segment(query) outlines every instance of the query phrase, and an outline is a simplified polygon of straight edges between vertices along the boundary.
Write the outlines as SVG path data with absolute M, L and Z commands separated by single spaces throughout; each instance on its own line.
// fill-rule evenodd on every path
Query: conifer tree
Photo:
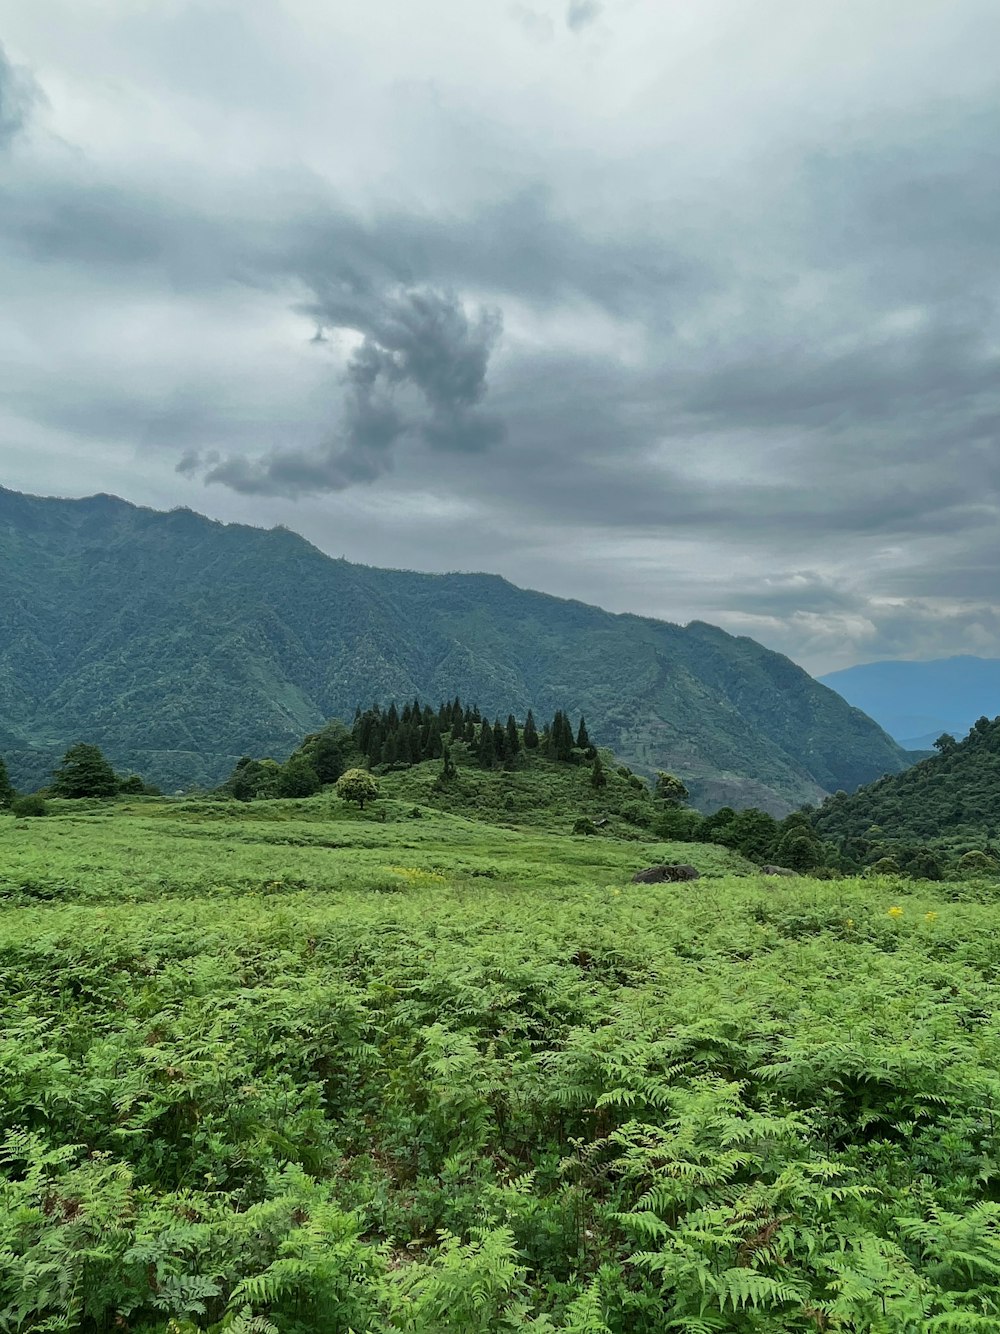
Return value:
M 111 766 L 97 746 L 79 742 L 67 751 L 60 766 L 55 772 L 52 790 L 56 795 L 72 798 L 97 797 L 110 797 L 118 792 L 118 780 Z
M 595 757 L 592 768 L 590 781 L 592 786 L 596 789 L 601 789 L 607 785 L 607 778 L 599 753 Z
M 521 748 L 521 744 L 516 720 L 513 714 L 509 714 L 506 724 L 506 752 L 509 758 L 513 758 L 517 756 Z
M 576 747 L 585 751 L 591 749 L 591 742 L 587 730 L 584 716 L 581 715 L 579 726 L 576 738 Z
M 15 795 L 14 789 L 10 781 L 8 771 L 4 761 L 0 756 L 0 808 L 8 808 L 14 799 Z
M 470 715 L 467 719 L 464 726 L 464 739 L 467 744 L 472 745 L 476 740 L 477 732 L 475 723 Z
M 496 718 L 493 726 L 494 752 L 495 758 L 499 760 L 504 760 L 507 756 L 506 733 L 504 728 L 499 719 L 500 718 Z
M 524 728 L 524 746 L 526 750 L 536 750 L 539 746 L 539 738 L 532 710 L 529 709 L 526 716 Z
M 381 751 L 380 760 L 382 764 L 391 766 L 397 761 L 398 751 L 397 735 L 396 731 L 389 731 L 382 746 Z
M 440 776 L 441 781 L 449 781 L 453 779 L 457 776 L 457 769 L 454 763 L 450 747 L 447 743 L 444 743 L 441 751 L 442 765 Z
M 478 758 L 481 765 L 485 768 L 492 767 L 495 759 L 495 751 L 493 729 L 488 723 L 483 722 L 480 729 L 478 751 Z

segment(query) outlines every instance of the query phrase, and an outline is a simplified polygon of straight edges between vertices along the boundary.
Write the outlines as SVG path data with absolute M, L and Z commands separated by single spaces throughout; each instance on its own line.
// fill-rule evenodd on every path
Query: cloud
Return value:
M 603 6 L 599 0 L 570 0 L 566 16 L 566 22 L 569 29 L 574 32 L 581 31 L 600 16 Z
M 277 451 L 260 461 L 233 456 L 206 470 L 206 481 L 223 483 L 247 494 L 296 494 L 341 490 L 358 483 L 371 482 L 392 467 L 394 449 L 405 437 L 420 441 L 431 449 L 446 452 L 480 452 L 503 438 L 504 427 L 501 419 L 478 408 L 486 392 L 489 358 L 502 330 L 500 312 L 487 308 L 470 315 L 455 294 L 424 287 L 399 287 L 379 291 L 353 274 L 327 285 L 302 309 L 323 330 L 349 331 L 362 337 L 346 364 L 342 429 L 332 443 L 315 451 L 296 449 Z
M 25 129 L 34 106 L 40 99 L 40 89 L 28 71 L 11 63 L 2 44 L 0 44 L 0 150 L 6 146 Z
M 426 14 L 391 0 L 392 28 L 360 22 L 348 7 L 272 1 L 221 18 L 191 5 L 85 17 L 67 0 L 55 0 L 50 23 L 17 6 L 10 41 L 51 78 L 50 136 L 22 135 L 0 181 L 0 274 L 7 316 L 0 334 L 0 432 L 23 485 L 105 489 L 294 528 L 357 559 L 431 568 L 494 568 L 524 584 L 676 620 L 702 617 L 756 635 L 820 669 L 855 655 L 1000 643 L 995 582 L 1000 491 L 1000 86 L 991 54 L 1000 40 L 1000 9 L 985 0 L 846 2 L 836 16 L 811 8 L 795 25 L 718 0 L 695 7 L 621 5 L 598 46 L 570 39 L 600 17 L 595 0 L 544 0 L 472 11 L 455 0 L 430 0 Z M 31 114 L 30 80 L 0 63 L 0 138 L 18 134 Z M 201 35 L 206 58 L 184 63 Z

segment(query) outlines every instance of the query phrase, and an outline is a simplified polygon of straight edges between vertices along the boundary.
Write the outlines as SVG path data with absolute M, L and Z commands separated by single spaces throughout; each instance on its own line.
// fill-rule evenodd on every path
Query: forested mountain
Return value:
M 913 750 L 930 749 L 937 737 L 945 732 L 963 736 L 980 716 L 992 717 L 1000 713 L 1000 660 L 964 655 L 929 661 L 882 661 L 859 665 L 823 676 L 820 680 L 877 721 L 900 745 Z
M 814 820 L 819 833 L 864 859 L 874 851 L 894 852 L 897 846 L 911 844 L 930 845 L 955 854 L 977 849 L 991 850 L 1000 840 L 1000 716 L 992 721 L 983 716 L 962 741 L 941 737 L 936 754 L 899 774 L 881 779 L 851 795 L 839 794 L 826 802 Z
M 412 699 L 473 698 L 488 715 L 563 708 L 586 715 L 595 742 L 610 747 L 639 770 L 669 769 L 686 779 L 696 805 L 753 804 L 778 812 L 905 768 L 908 757 L 876 724 L 781 655 L 699 621 L 683 627 L 518 589 L 497 576 L 478 574 L 431 575 L 373 568 L 330 559 L 293 532 L 216 523 L 185 509 L 161 513 L 103 495 L 81 500 L 38 499 L 0 488 L 0 748 L 19 786 L 43 782 L 65 745 L 81 739 L 100 745 L 119 770 L 135 770 L 168 788 L 221 781 L 241 754 L 287 756 L 301 736 L 334 715 L 350 719 L 358 705 Z

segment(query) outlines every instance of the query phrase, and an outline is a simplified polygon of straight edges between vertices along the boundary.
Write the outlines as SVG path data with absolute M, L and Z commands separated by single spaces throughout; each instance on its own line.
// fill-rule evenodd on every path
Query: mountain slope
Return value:
M 59 749 L 80 738 L 100 744 L 119 767 L 134 768 L 170 787 L 219 780 L 241 753 L 284 755 L 323 720 L 380 700 L 464 696 L 488 712 L 585 712 L 593 738 L 641 769 L 668 768 L 682 774 L 700 805 L 757 804 L 777 812 L 905 767 L 906 756 L 874 723 L 781 655 L 702 623 L 682 627 L 525 591 L 489 574 L 430 575 L 371 568 L 328 558 L 293 532 L 215 523 L 189 511 L 155 512 L 105 495 L 71 501 L 30 497 L 0 490 L 0 745 L 16 779 L 41 781 Z
M 814 821 L 821 834 L 842 845 L 861 839 L 874 845 L 904 843 L 930 844 L 952 852 L 977 848 L 1000 841 L 1000 716 L 991 722 L 984 717 L 977 722 L 963 741 L 945 745 L 940 752 L 897 775 L 889 776 L 848 796 L 838 796 L 825 803 Z
M 942 732 L 964 735 L 979 717 L 1000 714 L 1000 660 L 965 655 L 930 661 L 883 661 L 860 665 L 826 675 L 819 679 L 874 719 L 903 746 L 912 749 L 927 749 Z

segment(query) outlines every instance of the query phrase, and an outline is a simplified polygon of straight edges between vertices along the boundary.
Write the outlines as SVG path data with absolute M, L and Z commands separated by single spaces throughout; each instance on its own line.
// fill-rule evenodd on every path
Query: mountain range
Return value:
M 65 746 L 81 739 L 100 745 L 119 769 L 132 769 L 170 789 L 219 783 L 241 754 L 284 756 L 324 720 L 381 701 L 462 697 L 490 715 L 534 709 L 546 717 L 559 707 L 585 716 L 593 738 L 646 774 L 663 767 L 684 777 L 698 806 L 757 805 L 776 814 L 906 768 L 910 757 L 873 721 L 782 655 L 700 621 L 682 626 L 526 591 L 489 574 L 426 574 L 374 568 L 330 558 L 292 531 L 217 523 L 184 508 L 160 513 L 105 494 L 74 500 L 35 497 L 0 488 L 0 750 L 20 787 L 43 783 Z
M 879 661 L 848 668 L 824 676 L 819 679 L 877 722 L 907 750 L 928 750 L 942 733 L 964 736 L 979 717 L 1000 715 L 1000 660 L 964 655 L 929 661 Z

